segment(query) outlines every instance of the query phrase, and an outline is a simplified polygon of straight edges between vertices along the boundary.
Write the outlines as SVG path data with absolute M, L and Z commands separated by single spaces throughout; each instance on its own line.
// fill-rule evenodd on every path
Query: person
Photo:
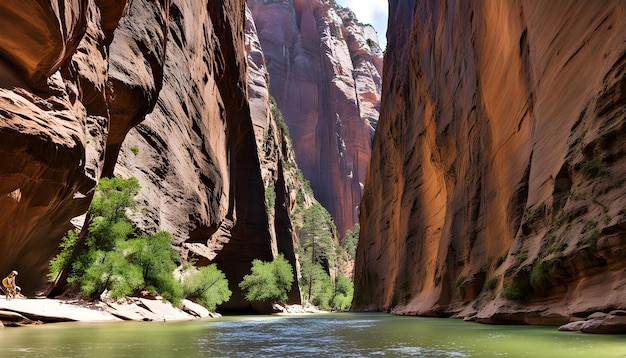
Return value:
M 2 283 L 5 288 L 6 292 L 6 300 L 10 300 L 10 298 L 17 297 L 18 291 L 15 281 L 15 277 L 18 275 L 18 271 L 13 270 L 9 275 L 2 280 Z

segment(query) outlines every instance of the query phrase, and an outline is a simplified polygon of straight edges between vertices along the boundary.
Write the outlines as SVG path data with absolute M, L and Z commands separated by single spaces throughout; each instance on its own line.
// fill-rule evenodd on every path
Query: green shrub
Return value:
M 49 264 L 49 272 L 48 277 L 52 280 L 56 278 L 61 271 L 67 267 L 70 263 L 72 251 L 73 251 L 75 246 L 78 239 L 78 234 L 79 234 L 77 230 L 69 230 L 66 234 L 62 239 L 60 245 L 61 252 L 52 259 Z
M 504 262 L 507 256 L 507 254 L 503 254 L 497 258 L 496 264 L 496 268 L 500 267 Z
M 230 298 L 232 293 L 228 287 L 228 281 L 222 271 L 218 269 L 214 263 L 210 265 L 203 267 L 192 273 L 186 272 L 183 277 L 183 282 L 184 296 L 204 306 L 211 311 L 215 310 L 216 306 L 226 301 Z
M 135 237 L 135 229 L 126 215 L 126 211 L 136 207 L 135 195 L 139 192 L 140 186 L 136 178 L 123 179 L 119 178 L 103 178 L 98 184 L 89 212 L 91 219 L 85 239 L 80 250 L 75 248 L 78 240 L 76 232 L 68 232 L 61 244 L 61 251 L 50 263 L 51 276 L 63 270 L 69 270 L 67 282 L 77 288 L 84 297 L 97 298 L 107 289 L 111 297 L 120 298 L 145 289 L 150 289 L 161 293 L 163 297 L 175 303 L 179 301 L 182 295 L 180 284 L 172 278 L 177 259 L 171 247 L 171 236 L 165 232 L 159 232 L 149 237 Z
M 550 255 L 550 254 L 562 252 L 567 248 L 567 244 L 565 243 L 559 243 L 559 244 L 551 246 L 546 252 L 546 255 Z
M 601 161 L 597 160 L 587 160 L 582 164 L 582 168 L 583 172 L 584 172 L 592 177 L 596 177 L 602 174 L 604 170 L 604 165 Z
M 353 260 L 355 259 L 356 247 L 357 247 L 360 233 L 360 226 L 357 222 L 352 229 L 347 231 L 342 242 L 342 246 L 351 259 Z
M 552 260 L 537 262 L 534 264 L 530 274 L 530 284 L 534 292 L 539 294 L 543 294 L 547 291 L 549 283 L 549 273 L 553 270 L 554 264 Z
M 502 297 L 510 300 L 523 301 L 527 300 L 529 298 L 532 291 L 530 284 L 525 280 L 518 279 L 511 282 L 505 285 L 502 292 Z
M 492 276 L 485 282 L 483 286 L 483 290 L 489 291 L 493 291 L 496 288 L 500 278 L 500 276 Z
M 239 286 L 245 293 L 246 299 L 250 301 L 265 301 L 270 302 L 283 303 L 287 301 L 287 294 L 291 288 L 294 278 L 292 267 L 281 253 L 271 262 L 265 262 L 255 259 L 252 263 L 251 273 L 245 276 Z
M 131 152 L 136 156 L 137 154 L 138 156 L 139 151 L 139 147 L 135 145 L 135 146 L 130 147 Z

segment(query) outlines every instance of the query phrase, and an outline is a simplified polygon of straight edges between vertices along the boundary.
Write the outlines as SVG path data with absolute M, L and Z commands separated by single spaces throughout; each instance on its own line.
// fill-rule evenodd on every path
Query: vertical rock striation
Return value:
M 357 222 L 357 215 L 366 168 L 370 157 L 371 141 L 378 117 L 381 82 L 382 54 L 371 26 L 359 24 L 350 10 L 336 7 L 332 1 L 318 0 L 249 0 L 248 4 L 254 18 L 270 76 L 270 92 L 274 97 L 288 124 L 299 166 L 311 184 L 317 199 L 331 212 L 341 236 Z
M 268 83 L 248 78 L 245 27 L 245 1 L 235 0 L 200 2 L 158 1 L 85 0 L 65 2 L 26 2 L 0 5 L 0 22 L 6 30 L 0 36 L 0 144 L 2 167 L 0 171 L 0 247 L 4 251 L 0 271 L 19 270 L 23 292 L 29 295 L 45 289 L 48 261 L 56 254 L 61 236 L 71 227 L 70 220 L 86 213 L 97 181 L 103 176 L 136 176 L 142 185 L 139 210 L 131 215 L 141 232 L 149 233 L 164 229 L 172 234 L 174 248 L 186 259 L 202 266 L 214 262 L 226 273 L 234 293 L 223 309 L 244 310 L 251 308 L 236 285 L 249 270 L 253 259 L 271 260 L 280 251 L 296 266 L 291 218 L 297 193 L 303 186 L 292 172 L 294 156 L 287 139 L 270 114 L 267 94 L 251 109 L 248 99 L 248 81 L 266 88 Z M 264 180 L 273 181 L 275 201 L 268 208 Z M 294 304 L 301 300 L 296 284 L 289 297 Z M 257 68 L 262 62 L 262 56 L 249 63 Z
M 391 1 L 381 114 L 375 138 L 360 216 L 361 236 L 357 254 L 354 308 L 387 311 L 405 314 L 470 317 L 479 321 L 556 324 L 591 312 L 625 308 L 626 286 L 626 46 L 626 7 L 619 1 L 597 3 L 516 1 L 510 2 Z
M 85 212 L 89 205 L 94 187 L 102 172 L 104 148 L 108 126 L 108 112 L 105 93 L 108 73 L 108 52 L 104 33 L 100 24 L 101 10 L 93 1 L 22 1 L 18 3 L 7 2 L 0 5 L 0 20 L 3 30 L 0 36 L 0 177 L 0 249 L 3 253 L 0 269 L 3 273 L 15 269 L 22 273 L 20 283 L 25 293 L 32 293 L 45 286 L 48 261 L 58 250 L 59 238 L 71 227 L 70 219 Z M 109 15 L 109 21 L 115 22 L 121 13 Z

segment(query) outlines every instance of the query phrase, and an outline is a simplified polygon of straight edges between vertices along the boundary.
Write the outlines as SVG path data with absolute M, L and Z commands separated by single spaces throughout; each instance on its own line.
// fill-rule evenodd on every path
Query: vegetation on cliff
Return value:
M 183 271 L 181 280 L 177 280 L 174 275 L 179 258 L 171 245 L 172 240 L 169 233 L 161 231 L 149 236 L 137 235 L 135 226 L 131 223 L 126 212 L 133 209 L 138 205 L 134 198 L 140 190 L 140 186 L 136 178 L 102 178 L 99 183 L 89 211 L 91 219 L 85 238 L 81 241 L 76 231 L 69 231 L 63 239 L 60 252 L 50 263 L 50 278 L 56 277 L 62 270 L 69 270 L 68 283 L 85 298 L 98 299 L 106 290 L 112 298 L 118 299 L 145 291 L 157 293 L 173 303 L 179 303 L 184 296 L 193 299 L 210 309 L 215 309 L 216 305 L 228 300 L 231 294 L 224 274 L 213 265 L 197 269 L 189 267 Z

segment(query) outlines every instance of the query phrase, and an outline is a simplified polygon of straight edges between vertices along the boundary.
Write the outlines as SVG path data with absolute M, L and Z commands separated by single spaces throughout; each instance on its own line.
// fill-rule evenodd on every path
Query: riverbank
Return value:
M 136 321 L 156 321 L 160 322 L 192 320 L 199 318 L 218 317 L 220 314 L 213 313 L 201 306 L 188 300 L 183 300 L 180 308 L 174 306 L 170 303 L 158 298 L 145 298 L 133 297 L 127 298 L 122 301 L 101 301 L 91 302 L 75 299 L 25 298 L 15 298 L 7 301 L 4 295 L 0 295 L 0 323 L 4 326 L 21 326 L 46 323 L 79 321 L 84 322 L 109 322 L 129 320 Z
M 204 318 L 217 318 L 222 316 L 218 313 L 211 312 L 202 306 L 186 299 L 181 301 L 181 307 L 176 307 L 158 297 L 129 297 L 119 301 L 109 300 L 90 302 L 78 299 L 53 299 L 44 297 L 34 298 L 15 298 L 7 301 L 5 295 L 0 295 L 0 327 L 13 327 L 61 322 L 104 322 L 127 321 L 152 321 L 156 322 L 183 321 Z M 282 315 L 293 315 L 331 313 L 310 305 L 288 305 L 272 304 L 273 314 Z

